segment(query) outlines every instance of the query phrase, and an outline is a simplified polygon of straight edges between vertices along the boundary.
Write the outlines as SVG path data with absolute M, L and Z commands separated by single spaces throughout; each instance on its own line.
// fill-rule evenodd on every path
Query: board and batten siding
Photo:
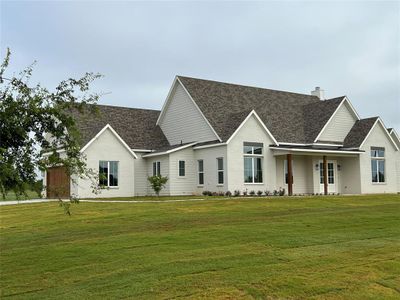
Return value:
M 318 141 L 328 141 L 343 142 L 345 138 L 353 126 L 357 119 L 355 115 L 353 114 L 349 105 L 347 102 L 344 102 L 339 108 L 333 118 L 329 122 L 319 137 Z
M 392 193 L 397 192 L 397 182 L 396 159 L 398 152 L 386 133 L 386 129 L 382 126 L 380 122 L 377 122 L 364 143 L 361 149 L 366 152 L 360 155 L 360 163 L 361 185 L 361 193 Z M 385 183 L 372 183 L 371 166 L 371 154 L 370 156 L 371 147 L 381 147 L 385 148 Z
M 109 197 L 130 197 L 135 195 L 134 190 L 135 179 L 134 172 L 134 161 L 135 159 L 129 151 L 128 151 L 111 131 L 110 129 L 106 129 L 84 152 L 87 158 L 86 161 L 87 167 L 93 169 L 98 175 L 99 169 L 99 161 L 118 161 L 118 187 L 114 187 L 107 189 L 101 189 L 101 193 L 97 194 L 92 193 L 91 180 L 78 179 L 76 188 L 79 198 L 91 198 L 96 197 L 100 198 Z
M 198 109 L 190 98 L 190 97 L 179 82 L 177 81 L 171 93 L 170 98 L 164 109 L 163 115 L 159 124 L 168 141 L 172 145 L 176 145 L 181 143 L 194 142 L 194 141 L 201 142 L 217 140 L 217 137 Z
M 249 192 L 253 190 L 256 192 L 259 190 L 263 191 L 267 190 L 272 191 L 277 188 L 276 177 L 276 160 L 272 152 L 269 148 L 269 145 L 274 144 L 274 142 L 253 114 L 239 130 L 229 143 L 227 146 L 227 155 L 226 166 L 228 184 L 227 189 L 231 191 L 238 190 L 242 192 L 247 190 Z M 263 143 L 263 183 L 244 183 L 244 165 L 243 144 L 244 142 L 255 143 Z

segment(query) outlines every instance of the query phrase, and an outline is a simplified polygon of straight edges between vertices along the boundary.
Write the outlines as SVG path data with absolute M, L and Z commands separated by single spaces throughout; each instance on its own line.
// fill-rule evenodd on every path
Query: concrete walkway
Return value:
M 93 200 L 83 199 L 79 200 L 79 202 L 83 202 L 104 203 L 158 203 L 179 202 L 199 201 L 203 201 L 206 200 L 201 198 L 199 199 L 185 199 L 157 200 Z M 0 201 L 0 206 L 7 205 L 29 204 L 41 203 L 46 202 L 51 202 L 60 201 L 57 199 L 27 199 L 29 200 L 24 200 L 4 201 Z M 62 201 L 68 201 L 70 200 L 66 199 Z M 221 200 L 219 199 L 212 199 L 215 200 Z

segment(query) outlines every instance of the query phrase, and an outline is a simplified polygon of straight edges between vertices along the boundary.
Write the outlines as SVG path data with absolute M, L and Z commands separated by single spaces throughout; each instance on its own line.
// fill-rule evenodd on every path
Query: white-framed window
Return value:
M 204 185 L 204 161 L 202 160 L 198 160 L 198 185 Z
M 284 163 L 284 180 L 285 184 L 288 184 L 288 178 L 289 180 L 288 173 L 288 162 L 285 158 Z M 293 177 L 294 172 L 294 168 L 293 159 L 292 161 L 292 183 L 294 183 L 294 175 Z
M 157 162 L 153 162 L 153 176 L 160 176 L 161 174 L 161 162 L 159 161 L 155 161 Z
M 383 148 L 375 147 L 371 147 L 371 162 L 372 182 L 375 183 L 384 183 L 385 181 L 385 149 Z
M 179 177 L 184 177 L 185 175 L 185 161 L 183 160 L 179 160 Z
M 334 168 L 334 163 L 330 162 L 327 162 L 327 174 L 328 184 L 333 184 L 335 183 Z M 319 166 L 320 174 L 320 184 L 324 184 L 324 166 L 323 162 L 320 162 L 320 168 Z
M 263 160 L 263 143 L 249 143 L 245 142 L 243 147 L 244 159 L 244 183 L 263 183 L 263 170 L 262 166 Z
M 224 184 L 224 167 L 223 158 L 217 158 L 217 181 L 218 185 L 220 185 Z
M 118 187 L 118 161 L 99 161 L 99 185 L 105 187 Z

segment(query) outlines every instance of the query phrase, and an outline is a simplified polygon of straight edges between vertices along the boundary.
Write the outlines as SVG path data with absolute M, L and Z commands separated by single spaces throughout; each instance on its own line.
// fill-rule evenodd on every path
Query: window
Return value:
M 382 148 L 371 147 L 371 162 L 372 182 L 375 183 L 384 183 L 385 181 L 385 150 L 386 149 Z
M 204 185 L 204 164 L 203 160 L 198 160 L 198 184 L 200 185 Z
M 243 151 L 244 153 L 244 183 L 262 183 L 263 181 L 262 161 L 263 153 L 263 143 L 244 143 Z
M 100 186 L 109 187 L 114 187 L 118 186 L 118 162 L 116 161 L 99 161 L 99 184 Z
M 224 184 L 224 171 L 223 162 L 223 158 L 217 158 L 217 181 L 220 185 Z
M 288 161 L 286 160 L 284 160 L 284 172 L 285 180 L 285 184 L 288 184 Z M 294 183 L 293 168 L 293 159 L 292 162 L 292 183 Z
M 330 162 L 328 162 L 327 165 L 327 174 L 328 184 L 333 184 L 335 183 L 334 168 L 334 163 Z M 320 168 L 319 166 L 320 174 L 320 184 L 324 184 L 324 166 L 322 162 L 320 162 Z
M 161 170 L 160 166 L 161 164 L 158 160 L 157 162 L 153 162 L 153 176 L 157 176 L 155 175 L 160 176 L 161 174 Z
M 320 184 L 324 184 L 324 165 L 321 161 L 320 163 L 320 168 L 319 166 L 320 174 Z
M 180 177 L 184 177 L 185 175 L 185 161 L 180 160 L 179 163 L 179 175 Z

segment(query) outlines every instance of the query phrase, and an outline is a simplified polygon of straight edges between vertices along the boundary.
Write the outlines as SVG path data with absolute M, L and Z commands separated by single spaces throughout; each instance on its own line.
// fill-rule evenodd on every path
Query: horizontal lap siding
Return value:
M 169 158 L 170 174 L 170 195 L 191 195 L 195 192 L 196 186 L 196 168 L 197 170 L 196 162 L 194 158 L 194 152 L 191 147 L 186 149 L 172 153 L 171 153 Z M 179 160 L 185 161 L 185 176 L 181 177 L 179 175 Z
M 160 195 L 170 195 L 170 183 L 171 185 L 170 175 L 169 156 L 167 155 L 162 155 L 160 156 L 152 157 L 146 159 L 147 165 L 147 174 L 146 179 L 147 181 L 147 176 L 153 176 L 153 162 L 160 161 L 161 168 L 160 169 L 161 176 L 168 177 L 168 180 L 166 186 L 161 190 Z M 147 194 L 151 195 L 155 195 L 155 194 L 148 181 L 147 182 Z
M 345 138 L 349 132 L 356 121 L 356 117 L 351 113 L 349 105 L 345 102 L 339 109 L 336 113 L 333 118 L 328 124 L 324 130 L 319 138 L 319 141 L 330 141 L 343 142 Z
M 196 141 L 199 142 L 217 140 L 216 136 L 201 114 L 199 110 L 194 104 L 180 83 L 177 83 L 172 92 L 170 101 L 168 102 L 167 106 L 164 110 L 164 115 L 160 123 L 160 127 L 171 145 L 183 143 Z
M 134 163 L 135 169 L 134 167 L 135 185 L 135 196 L 140 196 L 147 195 L 148 193 L 148 179 L 147 181 L 148 174 L 147 167 L 147 163 L 146 159 L 141 158 L 143 157 L 141 156 L 148 153 L 136 153 L 139 159 L 135 159 Z

